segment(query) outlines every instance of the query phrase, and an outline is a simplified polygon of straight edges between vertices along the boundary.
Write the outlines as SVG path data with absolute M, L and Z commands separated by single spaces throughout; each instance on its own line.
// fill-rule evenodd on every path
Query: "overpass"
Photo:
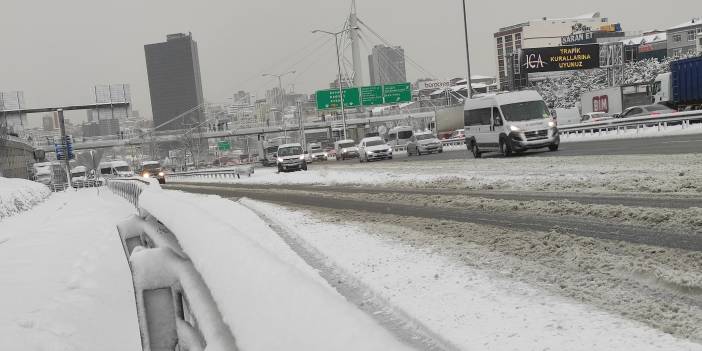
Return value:
M 84 150 L 117 147 L 120 146 L 133 146 L 153 143 L 170 142 L 176 142 L 182 139 L 185 130 L 176 130 L 165 132 L 157 132 L 152 136 L 145 136 L 122 139 L 115 137 L 108 139 L 80 142 L 76 142 L 72 145 L 74 150 Z M 426 110 L 414 113 L 410 111 L 387 116 L 347 118 L 347 127 L 362 126 L 369 125 L 374 123 L 393 122 L 411 119 L 428 119 L 433 121 L 435 114 L 434 110 L 426 111 Z M 244 128 L 232 130 L 201 132 L 201 139 L 217 139 L 221 138 L 247 136 L 263 134 L 282 133 L 286 130 L 291 131 L 299 130 L 297 127 L 289 128 L 285 128 L 282 126 L 260 126 L 262 127 Z M 305 123 L 305 129 L 316 129 L 329 128 L 337 126 L 341 123 L 341 119 L 335 119 L 330 121 Z M 38 148 L 43 150 L 48 153 L 55 151 L 53 145 L 39 145 Z

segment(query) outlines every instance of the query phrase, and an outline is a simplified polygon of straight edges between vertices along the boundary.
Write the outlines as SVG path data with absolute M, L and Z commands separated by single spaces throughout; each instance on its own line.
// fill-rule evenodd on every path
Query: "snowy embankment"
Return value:
M 194 196 L 179 192 L 163 191 L 157 187 L 150 187 L 140 196 L 140 206 L 155 217 L 172 231 L 208 286 L 225 321 L 229 325 L 239 347 L 243 350 L 257 351 L 270 350 L 404 350 L 408 348 L 366 314 L 348 302 L 299 257 L 255 214 L 241 205 L 219 197 Z
M 689 135 L 699 135 L 702 139 L 702 124 L 692 124 L 684 128 L 680 125 L 676 126 L 660 127 L 656 126 L 650 127 L 643 127 L 637 130 L 636 128 L 606 131 L 597 132 L 591 133 L 565 134 L 561 136 L 561 143 L 566 144 L 568 143 L 613 140 L 647 138 Z
M 273 168 L 259 168 L 251 178 L 233 179 L 218 179 L 198 178 L 187 181 L 204 183 L 219 182 L 245 184 L 308 184 L 332 186 L 337 184 L 397 187 L 431 188 L 435 187 L 474 190 L 505 190 L 603 192 L 679 193 L 694 194 L 702 193 L 702 153 L 674 155 L 577 156 L 567 157 L 530 157 L 474 159 L 470 158 L 451 160 L 433 160 L 409 162 L 347 163 L 336 164 L 332 162 L 311 164 L 308 172 L 283 173 L 277 174 Z
M 37 204 L 45 200 L 51 193 L 49 188 L 42 184 L 22 179 L 0 177 L 0 221 L 5 218 L 30 209 Z
M 103 350 L 108 351 L 137 350 L 141 347 L 131 275 L 115 225 L 134 213 L 134 208 L 126 202 L 104 190 L 87 189 L 58 193 L 28 211 L 15 215 L 0 222 L 0 350 L 63 350 L 82 351 Z
M 570 299 L 513 278 L 506 264 L 499 272 L 483 270 L 488 266 L 516 259 L 495 255 L 494 249 L 483 251 L 452 241 L 448 245 L 464 253 L 455 257 L 442 254 L 438 247 L 422 247 L 420 236 L 415 238 L 405 229 L 387 227 L 374 222 L 365 227 L 357 223 L 349 223 L 339 217 L 317 219 L 306 212 L 287 210 L 281 207 L 249 200 L 242 200 L 243 204 L 261 213 L 316 252 L 374 292 L 462 350 L 502 350 L 525 349 L 581 350 L 702 350 L 702 345 L 672 336 L 663 331 L 675 326 L 677 332 L 700 338 L 695 319 L 662 318 L 676 313 L 665 311 L 666 305 L 645 305 L 636 294 L 629 296 L 617 293 L 618 285 L 612 287 L 605 276 L 601 282 L 596 275 L 583 274 L 583 281 L 575 281 L 570 276 L 538 278 L 531 283 L 545 283 L 555 279 L 566 290 L 572 284 L 582 294 L 582 298 Z M 588 283 L 594 290 L 611 289 L 611 298 L 629 306 L 635 302 L 641 305 L 616 315 L 578 301 L 586 301 L 590 293 Z M 676 323 L 655 329 L 621 315 L 650 314 L 651 323 Z M 407 242 L 391 238 L 385 231 L 397 230 L 397 237 L 409 237 Z M 564 253 L 564 259 L 579 261 L 586 252 L 581 252 L 574 256 Z M 547 267 L 530 264 L 524 270 L 539 272 Z M 474 264 L 467 264 L 459 259 L 464 254 Z M 667 301 L 671 308 L 678 309 L 674 301 Z M 493 232 L 485 231 L 485 236 L 494 238 Z M 580 266 L 574 270 L 593 269 Z M 612 264 L 603 261 L 603 268 Z M 693 312 L 677 310 L 681 313 Z

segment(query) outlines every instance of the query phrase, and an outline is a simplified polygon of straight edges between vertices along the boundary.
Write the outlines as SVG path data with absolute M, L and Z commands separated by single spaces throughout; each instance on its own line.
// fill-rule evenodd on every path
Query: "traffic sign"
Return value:
M 397 84 L 384 85 L 383 88 L 384 104 L 393 104 L 403 102 L 408 102 L 412 101 L 412 95 L 410 83 L 401 83 Z
M 340 94 L 338 89 L 332 89 L 326 90 L 317 91 L 316 94 L 317 108 L 321 110 L 328 109 L 335 109 L 340 108 L 341 104 Z M 344 107 L 351 108 L 360 106 L 360 93 L 358 88 L 347 88 L 343 89 Z
M 361 104 L 364 106 L 381 105 L 384 103 L 383 94 L 383 87 L 378 85 L 379 86 L 369 86 L 361 87 L 360 90 Z
M 231 150 L 231 143 L 228 141 L 219 141 L 218 144 L 218 149 L 221 151 L 227 151 Z

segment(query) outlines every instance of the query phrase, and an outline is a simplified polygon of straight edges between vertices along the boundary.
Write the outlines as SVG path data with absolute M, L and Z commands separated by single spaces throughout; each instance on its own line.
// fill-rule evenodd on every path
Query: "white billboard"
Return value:
M 421 90 L 436 90 L 449 88 L 452 84 L 448 81 L 424 81 L 418 83 L 418 89 Z

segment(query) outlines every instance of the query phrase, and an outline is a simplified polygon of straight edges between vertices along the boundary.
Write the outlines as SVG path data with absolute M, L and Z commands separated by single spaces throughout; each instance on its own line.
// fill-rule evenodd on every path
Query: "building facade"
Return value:
M 404 51 L 401 46 L 391 47 L 380 45 L 376 45 L 369 56 L 369 68 L 371 85 L 380 85 L 398 83 L 403 83 L 407 81 L 406 72 L 406 67 Z
M 687 55 L 692 55 L 696 53 L 697 49 L 697 35 L 702 33 L 702 17 L 694 18 L 689 21 L 670 28 L 667 31 L 667 48 L 669 57 L 681 57 Z
M 599 12 L 570 18 L 544 18 L 525 22 L 501 28 L 494 34 L 497 62 L 498 81 L 503 90 L 508 84 L 508 80 L 514 70 L 515 56 L 523 48 L 533 48 L 590 43 L 615 40 L 620 34 L 603 34 L 621 32 L 621 26 L 615 23 L 611 23 L 608 18 L 602 17 Z
M 0 119 L 0 134 L 9 134 L 17 136 L 17 135 L 22 134 L 27 124 L 27 115 L 19 112 L 11 112 L 14 110 L 18 110 L 26 108 L 24 97 L 24 93 L 20 91 L 12 91 L 8 92 L 0 92 Z
M 192 34 L 168 34 L 166 42 L 145 45 L 145 53 L 154 125 L 158 131 L 165 130 L 183 129 L 185 125 L 192 125 L 202 123 L 204 115 L 202 107 L 204 102 L 201 78 L 197 43 L 192 39 Z M 183 117 L 164 125 L 172 119 L 185 113 Z

